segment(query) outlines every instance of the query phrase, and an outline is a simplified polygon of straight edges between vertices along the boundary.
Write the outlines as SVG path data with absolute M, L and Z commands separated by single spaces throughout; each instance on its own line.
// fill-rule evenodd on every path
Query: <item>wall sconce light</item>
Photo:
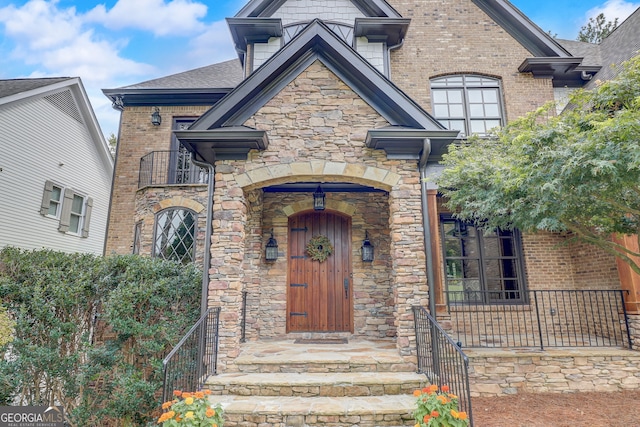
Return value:
M 273 228 L 271 231 L 271 236 L 268 241 L 266 245 L 265 252 L 265 257 L 266 261 L 273 261 L 277 260 L 278 256 L 278 245 L 276 240 L 273 235 Z
M 374 247 L 369 240 L 368 233 L 369 232 L 365 231 L 365 238 L 362 244 L 361 250 L 362 260 L 364 262 L 372 262 L 374 258 Z
M 313 194 L 313 202 L 314 210 L 324 210 L 325 208 L 325 194 L 322 189 L 320 185 L 319 185 L 316 190 Z
M 161 123 L 161 116 L 159 112 L 159 107 L 155 107 L 155 109 L 151 116 L 151 123 L 155 126 L 159 126 Z

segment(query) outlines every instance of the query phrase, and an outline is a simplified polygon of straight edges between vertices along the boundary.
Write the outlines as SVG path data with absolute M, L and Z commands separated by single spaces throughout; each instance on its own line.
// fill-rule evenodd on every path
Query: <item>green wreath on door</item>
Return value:
M 328 237 L 322 235 L 318 235 L 310 239 L 306 247 L 306 251 L 310 258 L 316 261 L 323 262 L 333 253 L 334 249 Z

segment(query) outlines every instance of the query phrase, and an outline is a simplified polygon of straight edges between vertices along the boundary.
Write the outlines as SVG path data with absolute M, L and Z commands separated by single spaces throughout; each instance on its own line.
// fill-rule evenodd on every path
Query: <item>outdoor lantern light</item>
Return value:
M 151 116 L 151 123 L 155 126 L 159 126 L 161 123 L 161 116 L 159 112 L 159 108 L 157 107 L 155 107 L 155 109 Z
M 325 208 L 325 194 L 322 189 L 320 185 L 319 185 L 316 190 L 313 194 L 313 202 L 314 210 L 324 210 Z
M 266 245 L 265 252 L 265 259 L 268 261 L 273 261 L 277 260 L 278 256 L 278 245 L 276 240 L 273 235 L 273 230 L 271 230 L 271 236 L 268 241 Z
M 368 232 L 365 231 L 365 238 L 362 244 L 361 250 L 362 260 L 364 262 L 372 262 L 374 258 L 374 247 L 369 240 L 368 236 Z

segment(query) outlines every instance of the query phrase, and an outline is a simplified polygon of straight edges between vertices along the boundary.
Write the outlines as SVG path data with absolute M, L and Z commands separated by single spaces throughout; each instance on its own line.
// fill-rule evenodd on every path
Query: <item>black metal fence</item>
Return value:
M 208 376 L 213 375 L 217 372 L 217 360 L 219 329 L 219 323 L 220 307 L 216 308 L 209 308 L 205 313 L 166 357 L 163 361 L 163 402 L 168 400 L 174 390 L 195 391 L 201 388 Z
M 457 395 L 459 399 L 459 410 L 467 412 L 472 427 L 473 423 L 471 399 L 468 370 L 469 366 L 468 358 L 431 315 L 422 307 L 414 306 L 413 309 L 415 326 L 418 361 L 418 372 L 426 375 L 431 384 L 435 384 L 439 386 L 447 385 L 453 394 Z
M 147 154 L 140 159 L 139 180 L 138 187 L 140 188 L 151 185 L 169 185 L 192 184 L 204 184 L 208 183 L 209 178 L 207 169 L 202 168 L 195 165 L 191 162 L 189 152 L 182 150 L 173 150 L 171 151 L 155 151 Z
M 529 291 L 476 291 L 446 292 L 448 310 L 451 317 L 451 329 L 450 334 L 462 347 L 538 347 L 542 350 L 546 347 L 630 347 L 631 340 L 624 302 L 624 290 L 531 290 Z

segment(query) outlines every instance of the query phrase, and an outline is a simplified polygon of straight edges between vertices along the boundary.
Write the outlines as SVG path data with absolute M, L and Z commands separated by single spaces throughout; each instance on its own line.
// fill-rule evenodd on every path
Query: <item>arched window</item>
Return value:
M 472 75 L 452 75 L 431 79 L 431 85 L 432 101 L 434 116 L 448 129 L 460 131 L 460 138 L 473 134 L 483 135 L 493 128 L 502 126 L 504 122 L 500 81 L 497 79 L 484 76 Z
M 188 209 L 180 208 L 170 208 L 160 211 L 156 216 L 153 252 L 153 256 L 169 260 L 173 260 L 185 264 L 194 261 L 195 247 L 195 240 L 197 221 L 197 217 L 196 213 Z

